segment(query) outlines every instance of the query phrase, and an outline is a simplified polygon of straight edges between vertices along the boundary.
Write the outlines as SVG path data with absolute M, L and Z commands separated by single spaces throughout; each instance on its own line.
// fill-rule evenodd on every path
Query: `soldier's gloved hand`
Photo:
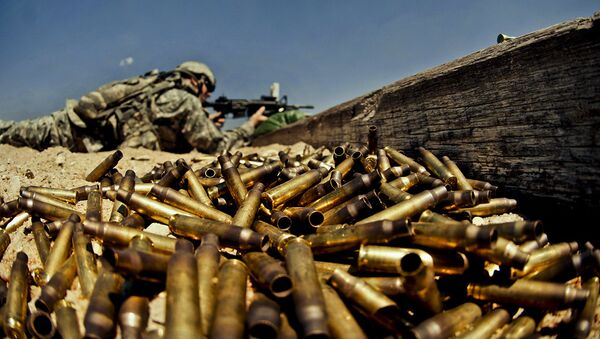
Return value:
M 266 116 L 264 116 L 265 108 L 266 107 L 262 106 L 251 116 L 250 116 L 249 120 L 252 124 L 255 127 L 259 125 L 261 123 L 267 120 L 269 118 Z
M 209 114 L 208 118 L 210 119 L 217 128 L 221 128 L 223 125 L 225 121 L 225 119 L 222 113 L 223 112 L 215 112 L 217 113 Z

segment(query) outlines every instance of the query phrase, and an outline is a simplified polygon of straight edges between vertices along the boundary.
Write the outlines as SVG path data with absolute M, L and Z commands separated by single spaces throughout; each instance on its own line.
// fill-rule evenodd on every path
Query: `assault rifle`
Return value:
M 312 109 L 315 107 L 311 105 L 287 105 L 287 96 L 284 95 L 280 100 L 274 96 L 261 96 L 260 99 L 230 99 L 225 96 L 220 96 L 213 102 L 206 102 L 202 105 L 206 107 L 212 107 L 217 112 L 221 112 L 224 114 L 231 114 L 235 118 L 248 116 L 254 113 L 262 106 L 266 108 L 264 115 L 269 116 L 275 113 L 287 110 L 300 109 Z

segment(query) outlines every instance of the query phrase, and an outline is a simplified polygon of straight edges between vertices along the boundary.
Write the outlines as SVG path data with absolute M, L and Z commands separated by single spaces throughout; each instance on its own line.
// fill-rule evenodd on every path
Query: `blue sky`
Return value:
M 199 60 L 208 64 L 217 75 L 217 88 L 213 96 L 224 94 L 236 98 L 256 98 L 267 93 L 271 82 L 278 81 L 281 85 L 281 92 L 288 95 L 290 103 L 315 105 L 315 113 L 395 81 L 494 44 L 498 33 L 520 35 L 577 17 L 588 17 L 600 9 L 600 1 L 315 1 L 113 1 L 59 1 L 5 0 L 0 2 L 0 119 L 25 119 L 47 114 L 62 107 L 66 98 L 76 98 L 107 82 L 140 74 L 155 68 L 167 70 L 186 60 Z

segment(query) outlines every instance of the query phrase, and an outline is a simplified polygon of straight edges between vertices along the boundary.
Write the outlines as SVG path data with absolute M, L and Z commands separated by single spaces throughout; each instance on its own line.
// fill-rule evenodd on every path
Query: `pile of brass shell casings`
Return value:
M 14 271 L 8 284 L 0 284 L 1 328 L 10 337 L 48 337 L 58 332 L 65 338 L 91 337 L 240 338 L 283 338 L 306 337 L 360 338 L 396 336 L 419 338 L 478 338 L 540 334 L 543 315 L 556 310 L 571 309 L 572 316 L 564 327 L 545 329 L 567 337 L 586 338 L 592 329 L 599 286 L 598 279 L 600 250 L 572 242 L 549 242 L 540 220 L 522 220 L 477 226 L 473 218 L 507 212 L 516 208 L 516 200 L 496 196 L 497 186 L 468 178 L 468 170 L 444 155 L 421 148 L 404 152 L 378 144 L 375 127 L 369 130 L 369 144 L 341 144 L 328 153 L 324 148 L 295 154 L 285 151 L 264 155 L 222 154 L 210 163 L 191 166 L 181 159 L 160 164 L 139 177 L 130 168 L 121 176 L 117 162 L 123 155 L 118 151 L 92 170 L 87 179 L 95 182 L 77 188 L 24 186 L 17 197 L 9 197 L 0 206 L 0 255 L 10 252 L 3 260 L 14 257 L 13 232 L 25 232 L 37 248 L 43 267 L 27 267 L 27 256 L 20 252 L 10 264 Z M 76 287 L 89 302 L 86 312 L 78 314 L 68 301 L 68 291 Z M 27 310 L 31 270 L 42 292 L 32 296 L 35 309 Z M 164 319 L 151 318 L 160 305 L 166 305 Z M 165 233 L 155 234 L 156 224 L 160 224 Z M 108 207 L 110 215 L 102 215 L 102 206 Z M 163 296 L 167 302 L 152 303 Z

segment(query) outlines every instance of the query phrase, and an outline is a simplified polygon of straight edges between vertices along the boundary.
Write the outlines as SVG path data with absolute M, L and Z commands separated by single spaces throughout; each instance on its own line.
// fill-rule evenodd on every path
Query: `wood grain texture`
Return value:
M 559 223 L 588 223 L 577 227 L 573 236 L 582 236 L 600 216 L 600 12 L 593 16 L 563 23 L 482 50 L 407 78 L 327 110 L 300 122 L 255 140 L 254 145 L 303 141 L 313 145 L 337 145 L 343 142 L 365 142 L 369 125 L 378 126 L 380 146 L 389 145 L 413 157 L 417 157 L 416 146 L 423 146 L 439 157 L 446 155 L 456 162 L 468 177 L 489 181 L 501 187 L 501 195 L 518 198 L 521 212 L 531 218 L 540 218 L 554 227 L 570 227 Z

